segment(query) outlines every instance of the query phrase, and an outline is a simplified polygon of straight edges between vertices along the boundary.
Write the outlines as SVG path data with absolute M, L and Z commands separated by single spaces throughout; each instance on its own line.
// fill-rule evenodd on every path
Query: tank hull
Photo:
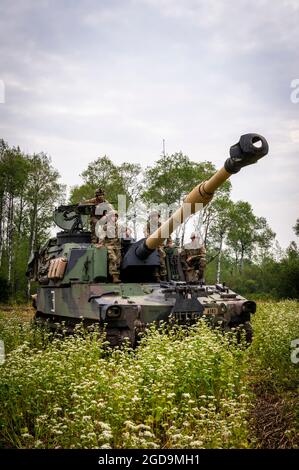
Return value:
M 52 325 L 63 322 L 71 326 L 82 321 L 86 324 L 92 323 L 98 325 L 100 329 L 105 329 L 108 340 L 112 346 L 121 344 L 126 337 L 134 347 L 139 333 L 152 323 L 167 322 L 171 319 L 175 319 L 179 324 L 188 324 L 193 323 L 203 316 L 209 319 L 213 325 L 221 325 L 226 330 L 240 325 L 244 325 L 250 321 L 250 314 L 255 312 L 255 305 L 227 288 L 223 288 L 215 286 L 191 286 L 184 283 L 149 284 L 127 283 L 114 284 L 104 283 L 88 284 L 75 282 L 68 286 L 42 286 L 38 289 L 36 301 L 37 318 L 50 321 Z M 251 306 L 251 313 L 246 307 Z

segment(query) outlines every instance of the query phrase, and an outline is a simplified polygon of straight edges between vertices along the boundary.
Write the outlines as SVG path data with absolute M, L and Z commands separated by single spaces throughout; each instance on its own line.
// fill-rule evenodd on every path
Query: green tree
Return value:
M 233 218 L 234 204 L 230 199 L 228 195 L 217 197 L 213 204 L 213 217 L 210 222 L 210 227 L 209 234 L 210 232 L 208 251 L 212 260 L 217 256 L 216 282 L 220 283 L 221 271 L 221 263 L 225 240 L 228 232 L 233 223 Z M 212 253 L 216 251 L 216 256 Z
M 6 238 L 7 266 L 7 276 L 8 282 L 11 282 L 13 262 L 13 244 L 15 229 L 15 210 L 16 202 L 23 195 L 28 173 L 28 167 L 27 160 L 21 152 L 19 148 L 9 148 L 2 140 L 1 144 L 0 165 L 1 197 L 1 219 L 0 223 L 1 227 L 0 236 L 0 254 L 2 259 L 4 237 Z
M 81 185 L 77 185 L 72 187 L 70 192 L 70 196 L 69 200 L 70 204 L 76 204 L 80 203 L 80 202 L 91 198 L 94 197 L 95 190 L 97 189 L 96 185 L 92 185 L 88 183 L 85 183 Z
M 109 157 L 104 156 L 89 164 L 87 168 L 81 175 L 84 181 L 82 185 L 75 186 L 71 189 L 70 200 L 70 204 L 76 204 L 94 196 L 95 190 L 99 187 L 105 191 L 107 199 L 116 207 L 118 203 L 118 196 L 122 195 L 126 196 L 126 207 L 131 203 L 132 207 L 128 213 L 128 217 L 132 220 L 135 237 L 137 232 L 136 223 L 137 215 L 134 209 L 134 205 L 139 198 L 142 190 L 142 170 L 141 165 L 133 163 L 124 163 L 117 165 L 112 162 Z
M 190 160 L 188 156 L 185 155 L 181 152 L 170 155 L 162 156 L 153 166 L 146 168 L 144 184 L 146 188 L 142 194 L 142 198 L 149 203 L 172 205 L 180 205 L 183 201 L 184 197 L 196 186 L 210 177 L 215 171 L 214 165 L 210 162 L 206 161 L 198 163 Z M 205 233 L 207 233 L 211 215 L 211 205 L 209 205 L 209 209 L 205 208 L 203 214 L 192 217 L 196 230 L 200 230 L 202 222 L 205 226 Z M 230 186 L 230 182 L 226 182 L 219 192 L 223 191 L 229 191 Z M 183 223 L 181 241 L 183 243 L 185 228 Z M 179 236 L 180 228 L 175 235 Z
M 122 185 L 129 200 L 129 202 L 134 202 L 140 197 L 143 185 L 142 186 L 143 180 L 142 168 L 140 164 L 130 163 L 125 162 L 116 168 L 122 181 Z
M 227 244 L 234 254 L 236 267 L 239 267 L 239 272 L 243 271 L 244 260 L 246 256 L 251 262 L 254 253 L 260 253 L 262 258 L 267 255 L 275 237 L 275 234 L 268 225 L 266 219 L 263 217 L 256 217 L 249 202 L 239 201 L 232 206 L 230 213 L 231 215 L 231 222 L 227 236 Z
M 73 203 L 77 203 L 84 199 L 93 197 L 95 190 L 99 187 L 105 191 L 107 198 L 113 205 L 117 204 L 119 194 L 126 194 L 123 180 L 118 167 L 112 162 L 110 158 L 105 155 L 105 156 L 99 158 L 89 164 L 86 170 L 82 172 L 81 176 L 84 182 L 83 186 L 75 186 L 71 189 L 70 200 Z
M 0 268 L 2 263 L 2 256 L 4 244 L 4 240 L 6 209 L 6 177 L 4 169 L 4 157 L 8 147 L 7 142 L 6 144 L 2 138 L 0 141 Z
M 288 298 L 294 298 L 299 299 L 299 250 L 297 244 L 294 242 L 292 242 L 286 251 L 286 255 L 280 262 L 278 268 L 278 281 L 276 285 L 277 292 L 279 297 Z
M 140 200 L 143 188 L 143 173 L 141 165 L 132 163 L 122 163 L 118 168 L 118 169 L 127 198 L 127 220 L 125 221 L 125 225 L 128 225 L 128 221 L 131 221 L 133 230 L 134 238 L 137 239 L 138 213 L 136 206 Z
M 196 163 L 191 161 L 189 157 L 180 152 L 174 154 L 161 157 L 152 167 L 148 167 L 145 172 L 145 189 L 142 195 L 143 199 L 148 202 L 153 202 L 157 204 L 165 204 L 169 205 L 181 203 L 184 197 L 200 182 L 211 176 L 215 169 L 213 165 L 209 162 Z
M 48 235 L 49 230 L 53 223 L 53 209 L 56 203 L 62 202 L 64 198 L 65 186 L 59 183 L 59 174 L 57 170 L 53 168 L 50 157 L 42 152 L 28 157 L 29 166 L 30 166 L 25 196 L 26 204 L 26 213 L 28 222 L 29 250 L 29 254 L 38 248 L 45 240 Z
M 268 256 L 270 248 L 272 247 L 273 241 L 276 235 L 273 231 L 269 226 L 266 220 L 266 218 L 262 217 L 258 217 L 256 220 L 255 244 L 256 244 L 257 251 L 262 259 L 267 256 Z
M 26 155 L 18 148 L 11 148 L 2 140 L 0 144 L 0 251 L 1 275 L 3 282 L 8 281 L 10 293 L 14 298 L 17 294 L 24 295 L 26 291 L 26 283 L 25 272 L 29 254 L 44 242 L 49 234 L 49 230 L 52 225 L 52 215 L 55 203 L 61 200 L 64 187 L 58 182 L 59 174 L 52 166 L 50 158 L 45 154 Z
M 255 240 L 257 220 L 254 214 L 251 206 L 248 202 L 238 201 L 234 206 L 231 212 L 232 219 L 232 223 L 228 232 L 227 243 L 234 253 L 236 266 L 239 267 L 241 273 L 243 270 L 244 257 L 247 256 L 251 257 Z

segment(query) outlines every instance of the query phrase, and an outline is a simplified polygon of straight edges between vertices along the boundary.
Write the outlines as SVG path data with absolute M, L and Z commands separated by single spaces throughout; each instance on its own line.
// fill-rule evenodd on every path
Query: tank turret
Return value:
M 268 144 L 265 138 L 258 134 L 251 133 L 241 136 L 239 142 L 230 148 L 230 157 L 225 161 L 224 166 L 220 169 L 208 180 L 200 183 L 186 196 L 181 207 L 180 207 L 153 233 L 143 240 L 141 240 L 134 246 L 129 251 L 126 255 L 123 262 L 123 270 L 129 269 L 132 266 L 140 267 L 142 260 L 146 264 L 146 259 L 151 258 L 154 263 L 154 257 L 150 257 L 153 253 L 176 229 L 181 224 L 191 215 L 195 213 L 211 201 L 216 190 L 233 174 L 239 172 L 241 168 L 255 163 L 268 153 Z

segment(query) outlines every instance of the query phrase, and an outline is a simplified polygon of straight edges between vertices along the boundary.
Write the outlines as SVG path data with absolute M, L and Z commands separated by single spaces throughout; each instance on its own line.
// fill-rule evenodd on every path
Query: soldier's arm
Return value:
M 187 257 L 187 261 L 190 262 L 200 261 L 201 265 L 204 265 L 206 262 L 206 250 L 204 246 L 205 245 L 203 245 L 199 247 L 196 254 L 191 254 Z
M 80 202 L 79 205 L 88 205 L 95 204 L 96 201 L 95 198 L 91 198 L 93 199 L 90 199 Z
M 99 244 L 103 244 L 106 238 L 107 232 L 107 224 L 103 225 L 98 225 L 98 229 L 97 234 L 99 242 Z
M 197 254 L 199 255 L 190 255 L 187 259 L 188 263 L 189 262 L 195 261 L 201 259 L 201 255 Z

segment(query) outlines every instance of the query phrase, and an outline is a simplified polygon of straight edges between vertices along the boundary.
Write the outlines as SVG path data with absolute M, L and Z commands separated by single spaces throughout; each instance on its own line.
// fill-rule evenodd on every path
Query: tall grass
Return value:
M 277 390 L 283 390 L 284 388 L 295 389 L 299 387 L 299 364 L 292 363 L 291 358 L 292 349 L 291 344 L 292 340 L 299 339 L 299 302 L 293 301 L 282 301 L 276 303 L 264 302 L 259 304 L 257 314 L 253 317 L 254 337 L 254 341 L 249 351 L 251 359 L 254 363 L 255 373 L 259 374 L 259 380 L 264 381 L 267 386 Z
M 81 332 L 63 339 L 54 338 L 14 316 L 9 320 L 0 317 L 0 338 L 4 340 L 8 354 L 5 363 L 0 366 L 0 447 L 41 448 L 242 448 L 254 445 L 249 436 L 248 419 L 252 405 L 252 379 L 269 381 L 278 387 L 295 386 L 298 376 L 298 366 L 290 362 L 290 341 L 299 336 L 299 315 L 296 301 L 261 305 L 255 319 L 255 338 L 251 347 L 247 350 L 226 335 L 211 329 L 202 321 L 188 331 L 180 327 L 167 331 L 166 325 L 159 331 L 152 328 L 147 332 L 136 352 L 127 347 L 108 351 L 104 339 L 95 332 Z

